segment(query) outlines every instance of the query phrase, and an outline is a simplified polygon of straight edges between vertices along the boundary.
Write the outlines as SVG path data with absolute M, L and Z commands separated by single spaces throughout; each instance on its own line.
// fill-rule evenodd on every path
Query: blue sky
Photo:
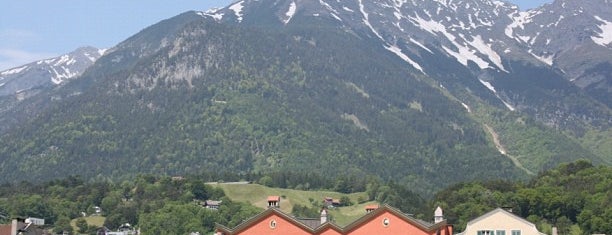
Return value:
M 234 0 L 60 0 L 56 1 L 46 0 L 5 0 L 0 8 L 0 71 L 41 59 L 57 56 L 71 51 L 81 46 L 92 46 L 100 48 L 109 48 L 150 25 L 189 10 L 205 10 L 215 7 L 221 7 L 230 4 Z M 552 0 L 510 0 L 524 9 L 536 7 Z

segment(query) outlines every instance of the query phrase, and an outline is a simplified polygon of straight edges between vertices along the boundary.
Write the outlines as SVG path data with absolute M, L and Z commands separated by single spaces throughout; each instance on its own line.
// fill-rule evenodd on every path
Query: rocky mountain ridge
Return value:
M 472 74 L 469 79 L 477 81 L 510 110 L 518 109 L 529 112 L 553 126 L 563 126 L 563 119 L 574 119 L 584 115 L 561 107 L 543 108 L 521 91 L 510 89 L 503 77 L 519 77 L 529 83 L 537 83 L 544 91 L 533 91 L 541 93 L 559 89 L 559 84 L 574 93 L 594 99 L 610 108 L 611 90 L 609 72 L 612 48 L 608 36 L 612 31 L 607 24 L 612 7 L 608 1 L 600 0 L 587 2 L 579 1 L 559 0 L 529 11 L 520 11 L 517 6 L 503 1 L 491 0 L 465 1 L 441 0 L 432 1 L 428 0 L 340 1 L 292 1 L 245 1 L 236 2 L 225 8 L 202 13 L 218 21 L 248 25 L 273 25 L 300 24 L 300 18 L 325 18 L 335 22 L 336 27 L 370 37 L 416 70 L 440 80 L 440 76 L 435 75 L 441 68 L 430 60 L 451 59 Z M 541 68 L 546 75 L 541 74 L 532 76 L 546 76 L 550 83 L 539 77 L 528 78 L 518 70 L 531 69 L 512 65 L 516 63 L 527 63 L 529 67 Z M 542 112 L 565 113 L 558 117 L 548 117 Z M 610 124 L 610 116 L 598 116 L 599 121 Z M 563 79 L 569 82 L 562 82 L 555 79 Z
M 37 89 L 41 87 L 50 87 L 64 83 L 70 79 L 77 77 L 81 74 L 100 57 L 103 55 L 105 50 L 92 47 L 82 47 L 70 53 L 53 58 L 38 61 L 4 71 L 0 71 L 0 96 L 8 96 L 18 94 L 33 89 Z

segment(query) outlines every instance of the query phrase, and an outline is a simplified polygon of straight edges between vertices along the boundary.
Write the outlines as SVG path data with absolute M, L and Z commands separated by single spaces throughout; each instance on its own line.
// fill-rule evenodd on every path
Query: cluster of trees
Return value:
M 470 220 L 497 207 L 512 207 L 513 212 L 537 224 L 542 231 L 550 230 L 547 225 L 558 226 L 560 234 L 570 234 L 571 225 L 578 225 L 584 234 L 609 233 L 612 229 L 612 193 L 612 167 L 606 166 L 594 166 L 588 161 L 581 160 L 576 162 L 563 164 L 558 167 L 542 173 L 527 183 L 500 181 L 462 183 L 448 188 L 438 193 L 433 200 L 433 205 L 439 205 L 446 209 L 445 214 L 450 223 L 455 224 L 455 228 L 460 231 L 464 229 L 465 224 Z
M 239 175 L 230 173 L 216 175 L 212 173 L 195 177 L 191 176 L 179 179 L 149 175 L 140 175 L 133 180 L 120 183 L 96 182 L 86 182 L 79 177 L 70 177 L 41 184 L 22 183 L 18 184 L 5 184 L 0 186 L 0 209 L 7 217 L 30 216 L 43 218 L 58 232 L 63 231 L 85 233 L 92 233 L 99 228 L 87 224 L 80 213 L 92 214 L 95 206 L 101 207 L 106 218 L 104 226 L 114 229 L 125 223 L 136 225 L 147 234 L 183 234 L 195 231 L 204 232 L 211 231 L 216 223 L 234 226 L 263 210 L 246 204 L 232 202 L 221 189 L 205 184 L 205 180 L 225 181 L 246 180 L 267 182 L 270 187 L 287 187 L 300 188 L 310 184 L 310 189 L 341 190 L 347 193 L 365 191 L 368 198 L 359 198 L 358 203 L 373 201 L 390 205 L 413 214 L 418 218 L 425 219 L 432 217 L 432 207 L 441 206 L 444 210 L 446 219 L 460 232 L 467 222 L 497 207 L 511 207 L 516 214 L 537 224 L 541 231 L 549 231 L 550 226 L 557 226 L 561 234 L 570 234 L 571 226 L 578 227 L 584 233 L 606 233 L 611 231 L 612 209 L 610 190 L 612 186 L 612 166 L 594 166 L 590 162 L 582 160 L 576 162 L 563 164 L 551 170 L 543 172 L 529 182 L 492 181 L 460 183 L 440 191 L 428 201 L 412 191 L 407 185 L 383 181 L 374 176 L 362 178 L 347 176 L 333 179 L 310 173 L 288 172 L 280 173 Z M 318 217 L 323 204 L 319 200 L 311 199 L 309 205 L 294 205 L 292 213 L 299 217 Z M 198 203 L 208 199 L 223 200 L 221 208 L 217 211 L 204 208 Z M 342 197 L 341 202 L 347 205 L 354 203 L 347 197 Z M 73 231 L 70 221 L 76 218 L 77 231 Z M 286 181 L 280 180 L 278 176 L 286 176 Z M 343 186 L 347 182 L 353 183 Z
M 225 196 L 221 189 L 211 187 L 199 179 L 189 178 L 174 180 L 169 177 L 160 177 L 149 175 L 140 175 L 133 181 L 126 181 L 119 184 L 103 182 L 85 182 L 79 177 L 71 177 L 60 180 L 56 180 L 39 185 L 23 182 L 19 184 L 5 184 L 0 187 L 0 210 L 13 217 L 20 217 L 31 216 L 45 219 L 46 224 L 52 225 L 54 232 L 61 232 L 89 234 L 94 234 L 100 228 L 87 224 L 81 213 L 91 214 L 95 212 L 94 207 L 99 206 L 102 210 L 105 219 L 104 226 L 113 230 L 126 223 L 138 226 L 146 234 L 187 234 L 191 232 L 207 233 L 213 230 L 215 222 L 234 226 L 262 210 L 247 204 L 233 202 Z M 202 207 L 201 202 L 208 199 L 223 200 L 222 206 L 217 210 L 212 210 Z M 77 232 L 69 223 L 76 217 Z

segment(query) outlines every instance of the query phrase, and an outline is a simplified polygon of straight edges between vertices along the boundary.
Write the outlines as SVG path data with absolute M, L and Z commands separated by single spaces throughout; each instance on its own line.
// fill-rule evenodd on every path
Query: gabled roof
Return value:
M 314 234 L 318 234 L 325 231 L 329 229 L 337 231 L 339 233 L 343 233 L 343 229 L 334 223 L 330 222 L 326 222 L 313 231 Z
M 497 208 L 493 210 L 488 212 L 483 215 L 476 218 L 472 220 L 467 223 L 468 226 L 478 222 L 494 214 L 498 213 L 502 213 L 520 221 L 530 226 L 535 228 L 536 226 L 532 223 L 521 217 L 505 210 L 501 208 Z
M 275 215 L 282 218 L 287 221 L 306 231 L 313 231 L 313 228 L 312 228 L 295 218 L 283 212 L 277 208 L 272 207 L 253 217 L 243 222 L 237 226 L 233 230 L 217 223 L 216 224 L 216 228 L 228 234 L 236 234 L 248 228 L 252 225 L 257 223 L 271 215 Z
M 267 201 L 280 201 L 280 196 L 268 196 Z
M 0 235 L 11 235 L 12 229 L 12 225 L 10 224 L 6 225 L 0 225 Z
M 418 228 L 424 231 L 432 232 L 442 227 L 446 226 L 446 220 L 436 224 L 431 224 L 417 219 L 411 216 L 405 214 L 400 211 L 399 210 L 388 205 L 384 205 L 369 213 L 357 220 L 342 229 L 346 232 L 353 230 L 357 228 L 368 221 L 373 219 L 378 216 L 386 212 L 388 212 L 396 216 L 406 222 L 413 225 Z
M 237 234 L 247 229 L 253 225 L 272 215 L 278 216 L 300 228 L 312 234 L 318 234 L 329 229 L 331 229 L 343 234 L 355 229 L 382 214 L 388 212 L 424 231 L 431 233 L 443 227 L 448 226 L 445 220 L 436 224 L 432 224 L 419 220 L 401 212 L 397 209 L 387 205 L 384 205 L 373 211 L 366 214 L 346 227 L 342 228 L 332 222 L 327 222 L 316 227 L 309 223 L 311 222 L 305 223 L 305 219 L 299 219 L 291 216 L 283 212 L 277 208 L 270 208 L 255 216 L 245 221 L 232 229 L 226 227 L 220 224 L 216 224 L 216 229 L 228 235 Z
M 295 219 L 312 229 L 316 229 L 317 228 L 321 225 L 321 221 L 320 218 L 297 218 Z
M 206 205 L 213 206 L 218 206 L 222 204 L 222 201 L 208 200 L 206 200 L 205 203 Z

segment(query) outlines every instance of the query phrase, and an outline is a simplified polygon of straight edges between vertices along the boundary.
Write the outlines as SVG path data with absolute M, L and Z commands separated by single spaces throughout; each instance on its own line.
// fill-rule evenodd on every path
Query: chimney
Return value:
M 434 214 L 434 223 L 436 224 L 442 222 L 444 219 L 443 215 L 443 211 L 441 207 L 438 206 L 435 211 Z
M 12 221 L 11 228 L 11 235 L 17 235 L 18 226 L 18 222 L 17 219 L 13 219 Z
M 323 224 L 327 222 L 327 211 L 326 209 L 322 209 L 320 217 L 320 221 L 321 223 L 319 224 Z
M 558 231 L 557 227 L 552 227 L 552 235 L 558 235 Z

